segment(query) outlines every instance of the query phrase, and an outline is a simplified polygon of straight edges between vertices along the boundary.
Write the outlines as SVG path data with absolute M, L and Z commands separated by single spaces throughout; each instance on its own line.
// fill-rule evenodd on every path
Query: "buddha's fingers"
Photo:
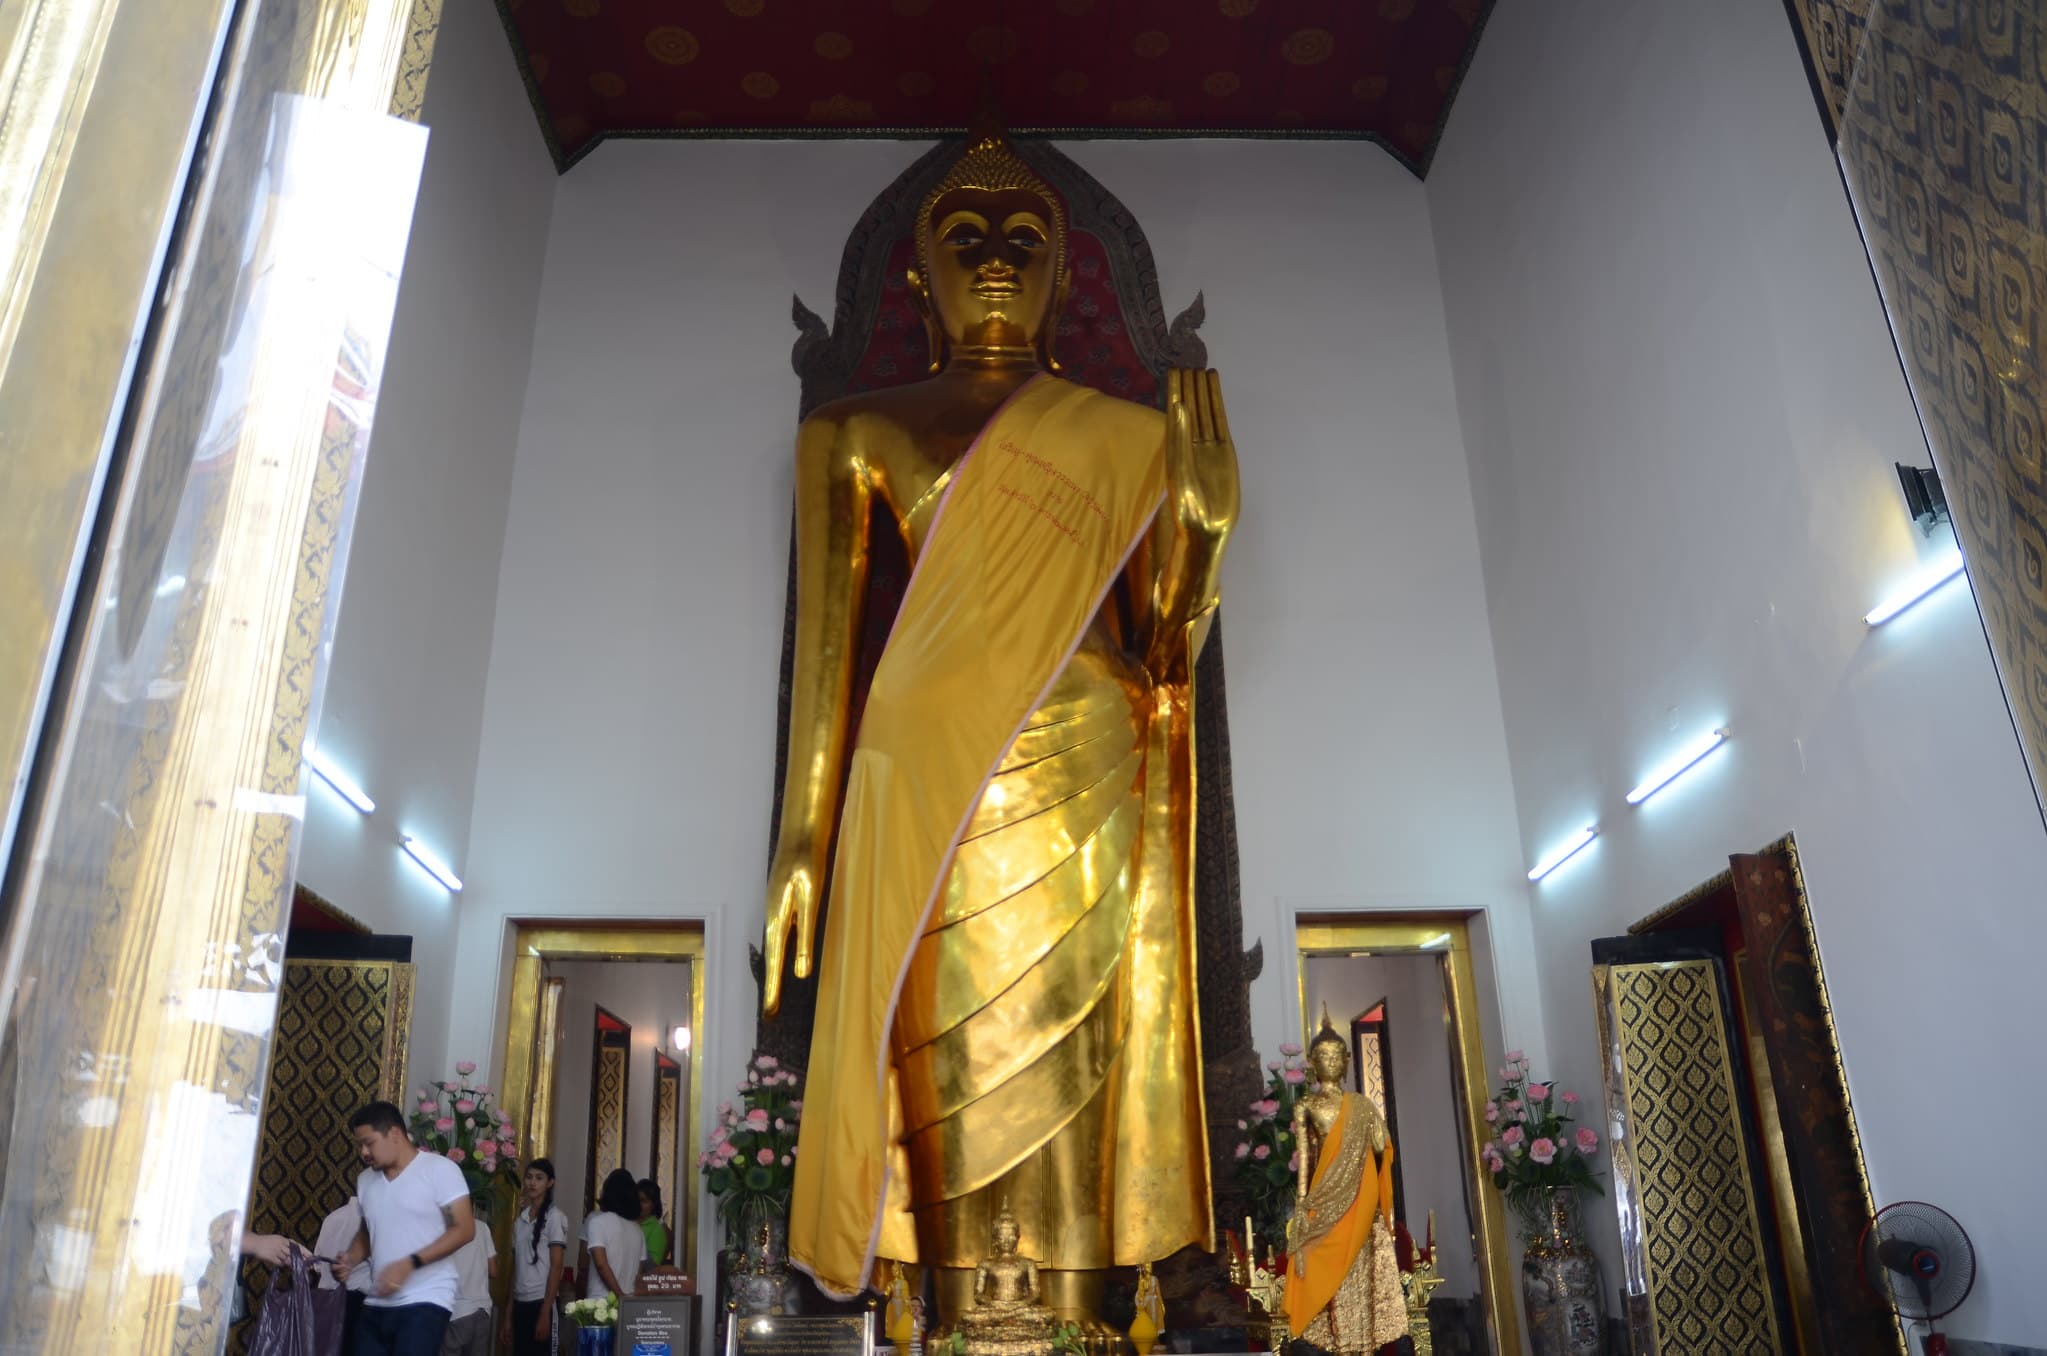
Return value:
M 1216 442 L 1232 445 L 1233 437 L 1227 421 L 1226 408 L 1220 389 L 1219 373 L 1210 368 L 1204 375 L 1214 424 Z

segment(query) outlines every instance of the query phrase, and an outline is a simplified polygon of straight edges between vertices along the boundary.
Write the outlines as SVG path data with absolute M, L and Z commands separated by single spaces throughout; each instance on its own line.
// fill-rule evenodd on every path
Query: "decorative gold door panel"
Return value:
M 1662 1356 L 1730 1356 L 1788 1351 L 1771 1241 L 1764 1232 L 1753 1149 L 1747 1129 L 1722 975 L 1717 960 L 1700 958 L 1596 964 L 1593 971 L 1611 1134 L 1614 1203 L 1620 1215 L 1623 1251 L 1622 1299 L 1634 1351 Z M 1641 945 L 1647 938 L 1594 945 L 1597 960 L 1602 946 Z
M 605 1176 L 625 1163 L 631 1026 L 599 1005 L 594 1013 L 585 1200 L 586 1208 L 595 1210 Z
M 251 1199 L 251 1228 L 312 1242 L 325 1216 L 352 1196 L 360 1166 L 345 1129 L 349 1115 L 368 1102 L 381 1099 L 405 1106 L 407 1041 L 414 984 L 414 965 L 394 960 L 290 960 L 285 963 Z

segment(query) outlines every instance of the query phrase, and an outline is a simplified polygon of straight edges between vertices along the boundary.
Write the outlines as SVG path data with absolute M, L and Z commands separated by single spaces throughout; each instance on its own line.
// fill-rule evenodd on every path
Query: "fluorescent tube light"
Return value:
M 1897 616 L 1964 571 L 1966 564 L 1958 547 L 1932 558 L 1910 575 L 1900 588 L 1865 616 L 1865 623 L 1872 627 L 1881 625 Z
M 318 777 L 359 812 L 366 815 L 374 811 L 375 803 L 363 788 L 309 744 L 304 750 L 305 761 Z
M 1640 805 L 1688 771 L 1725 742 L 1728 733 L 1723 729 L 1717 729 L 1695 740 L 1649 774 L 1641 784 L 1627 794 L 1626 800 L 1629 805 Z
M 174 574 L 163 579 L 155 589 L 155 596 L 159 598 L 167 597 L 184 589 L 187 583 L 186 577 L 181 574 Z
M 405 853 L 417 864 L 452 894 L 463 890 L 463 883 L 450 867 L 412 837 L 408 835 L 401 838 L 401 845 Z
M 1527 873 L 1528 880 L 1532 882 L 1540 881 L 1592 843 L 1597 835 L 1597 827 L 1587 826 L 1559 847 Z
M 686 1025 L 678 1025 L 672 1028 L 671 1037 L 671 1048 L 677 1052 L 686 1052 L 690 1050 L 692 1041 L 692 1033 L 690 1027 Z

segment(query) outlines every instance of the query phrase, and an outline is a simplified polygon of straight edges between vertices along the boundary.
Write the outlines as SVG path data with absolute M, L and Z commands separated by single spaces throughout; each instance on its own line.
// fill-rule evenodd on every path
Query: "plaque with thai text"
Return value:
M 871 1309 L 861 1314 L 819 1315 L 782 1315 L 743 1317 L 734 1314 L 727 1323 L 725 1356 L 874 1356 L 874 1314 Z
M 621 1299 L 614 1349 L 615 1356 L 688 1356 L 693 1350 L 692 1335 L 695 1328 L 696 1301 L 689 1296 L 655 1297 L 642 1295 Z

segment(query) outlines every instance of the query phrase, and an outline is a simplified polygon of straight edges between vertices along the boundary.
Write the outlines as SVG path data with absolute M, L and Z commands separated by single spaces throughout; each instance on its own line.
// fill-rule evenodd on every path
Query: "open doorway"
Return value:
M 690 1169 L 689 1147 L 703 1138 L 701 1074 L 697 1059 L 703 1015 L 703 929 L 697 921 L 664 924 L 527 920 L 514 923 L 509 987 L 504 999 L 503 1091 L 505 1103 L 524 1130 L 523 1157 L 549 1157 L 556 1165 L 557 1203 L 578 1227 L 605 1175 L 620 1166 L 658 1185 L 669 1262 L 693 1278 L 696 1274 L 698 1174 Z
M 1396 1230 L 1419 1248 L 1433 1241 L 1441 1284 L 1429 1304 L 1428 1322 L 1437 1352 L 1519 1352 L 1519 1327 L 1504 1216 L 1497 1195 L 1479 1178 L 1477 1157 L 1488 1064 L 1480 1023 L 1469 916 L 1401 913 L 1302 915 L 1297 921 L 1297 979 L 1305 1045 L 1326 1016 L 1352 1051 L 1347 1090 L 1371 1097 L 1385 1117 L 1395 1152 L 1393 1174 Z M 1402 1246 L 1403 1266 L 1412 1251 Z

